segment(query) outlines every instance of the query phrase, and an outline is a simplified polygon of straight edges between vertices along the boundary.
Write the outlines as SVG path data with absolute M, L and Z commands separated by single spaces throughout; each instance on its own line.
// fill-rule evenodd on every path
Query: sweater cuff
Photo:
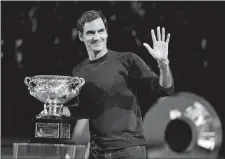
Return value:
M 159 91 L 161 96 L 169 96 L 173 95 L 174 89 L 174 81 L 173 84 L 168 88 L 166 88 L 162 87 L 159 83 Z
M 81 107 L 79 106 L 72 106 L 68 107 L 68 108 L 70 112 L 71 118 L 76 120 L 79 119 L 84 119 L 85 118 L 84 113 Z

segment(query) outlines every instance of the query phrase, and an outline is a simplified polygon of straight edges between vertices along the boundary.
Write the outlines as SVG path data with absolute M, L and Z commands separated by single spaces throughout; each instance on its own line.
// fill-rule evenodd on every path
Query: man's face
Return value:
M 106 49 L 107 39 L 108 35 L 104 24 L 102 19 L 100 18 L 98 18 L 90 22 L 87 22 L 84 24 L 83 33 L 79 33 L 79 37 L 81 41 L 83 41 L 86 46 L 87 50 L 90 51 L 95 52 L 99 52 L 105 49 Z

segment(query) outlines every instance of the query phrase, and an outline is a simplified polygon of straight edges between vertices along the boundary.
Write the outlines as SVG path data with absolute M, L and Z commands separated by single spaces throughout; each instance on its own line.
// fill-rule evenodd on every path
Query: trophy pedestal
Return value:
M 44 103 L 44 109 L 41 113 L 36 116 L 35 135 L 33 139 L 28 143 L 14 143 L 13 148 L 14 158 L 29 158 L 27 159 L 38 158 L 64 158 L 68 159 L 85 158 L 85 146 L 81 146 L 75 145 L 71 139 L 72 128 L 74 121 L 69 117 L 64 116 L 62 113 L 63 104 L 67 102 L 78 95 L 82 86 L 85 84 L 85 80 L 82 78 L 66 76 L 48 75 L 38 75 L 33 77 L 26 77 L 24 80 L 25 84 L 27 85 L 31 95 L 39 100 Z
M 62 158 L 69 159 L 84 159 L 85 157 L 85 146 L 83 145 L 75 145 L 61 144 L 57 144 L 37 143 L 14 143 L 13 146 L 13 157 L 16 159 L 29 159 L 44 158 L 48 159 L 52 158 L 57 159 L 64 159 Z
M 31 143 L 42 143 L 61 144 L 74 144 L 69 141 L 71 137 L 72 131 L 72 126 L 74 122 L 72 119 L 67 117 L 63 116 L 58 117 L 53 115 L 50 115 L 44 118 L 36 119 L 35 132 L 35 138 L 31 140 Z

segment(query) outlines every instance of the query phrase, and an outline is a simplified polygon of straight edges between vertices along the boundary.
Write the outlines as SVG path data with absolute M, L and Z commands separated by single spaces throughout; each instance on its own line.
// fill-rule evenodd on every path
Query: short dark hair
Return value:
M 84 24 L 87 22 L 92 22 L 90 21 L 94 20 L 98 18 L 101 18 L 103 21 L 106 29 L 107 31 L 107 20 L 106 18 L 101 11 L 91 10 L 84 12 L 78 20 L 77 23 L 77 30 L 81 32 L 83 32 Z

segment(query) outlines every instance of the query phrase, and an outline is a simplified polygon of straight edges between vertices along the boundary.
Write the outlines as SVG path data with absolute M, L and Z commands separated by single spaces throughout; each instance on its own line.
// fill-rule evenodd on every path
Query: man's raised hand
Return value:
M 155 34 L 155 33 L 153 29 L 151 30 L 151 34 L 153 42 L 153 48 L 150 47 L 147 43 L 143 43 L 143 44 L 149 52 L 153 57 L 155 59 L 158 61 L 167 61 L 168 59 L 168 46 L 170 38 L 170 33 L 167 34 L 167 37 L 165 37 L 165 29 L 166 28 L 162 27 L 162 31 L 161 33 L 161 29 L 158 25 L 157 30 L 157 40 Z

